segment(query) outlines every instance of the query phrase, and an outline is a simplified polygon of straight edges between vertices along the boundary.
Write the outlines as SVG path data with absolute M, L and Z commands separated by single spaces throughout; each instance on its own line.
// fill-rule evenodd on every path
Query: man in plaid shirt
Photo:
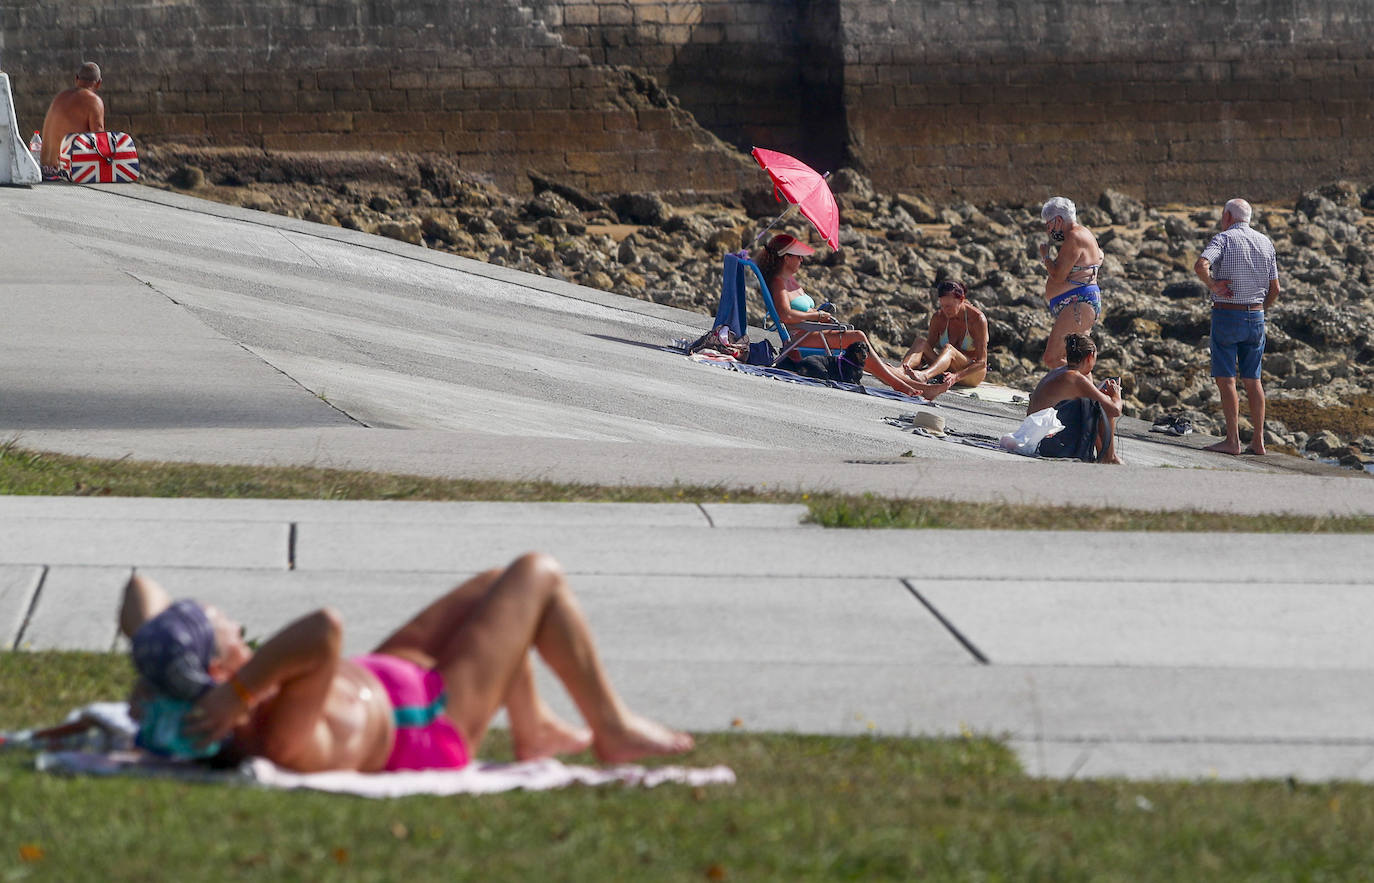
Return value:
M 1238 426 L 1239 404 L 1235 381 L 1238 374 L 1244 384 L 1254 433 L 1247 452 L 1265 455 L 1264 438 L 1265 399 L 1261 381 L 1261 363 L 1266 337 L 1265 311 L 1273 306 L 1280 291 L 1274 242 L 1249 226 L 1253 210 L 1247 201 L 1237 198 L 1226 203 L 1221 220 L 1221 232 L 1213 237 L 1195 264 L 1194 271 L 1211 292 L 1212 306 L 1210 343 L 1212 375 L 1220 392 L 1226 432 L 1224 440 L 1206 449 L 1232 455 L 1242 454 Z

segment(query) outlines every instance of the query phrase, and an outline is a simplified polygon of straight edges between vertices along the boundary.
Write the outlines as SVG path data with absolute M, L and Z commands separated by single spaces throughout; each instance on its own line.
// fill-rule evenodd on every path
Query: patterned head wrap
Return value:
M 162 612 L 142 625 L 132 637 L 132 652 L 134 664 L 138 671 L 158 692 L 175 699 L 194 701 L 215 684 L 208 672 L 208 665 L 215 655 L 215 639 L 213 629 L 203 608 L 193 600 L 183 599 L 175 602 Z

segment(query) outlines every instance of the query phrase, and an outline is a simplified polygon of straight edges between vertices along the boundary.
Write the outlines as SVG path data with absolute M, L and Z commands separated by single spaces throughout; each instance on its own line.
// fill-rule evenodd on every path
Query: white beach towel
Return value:
M 34 765 L 39 771 L 77 775 L 170 778 L 186 781 L 226 784 L 245 784 L 282 789 L 305 789 L 377 798 L 419 795 L 489 794 L 519 789 L 534 791 L 560 788 L 575 784 L 594 785 L 618 784 L 650 788 L 667 782 L 697 786 L 736 783 L 734 772 L 727 766 L 702 767 L 621 765 L 606 767 L 570 765 L 554 759 L 509 763 L 475 762 L 462 769 L 366 773 L 339 771 L 304 774 L 289 771 L 263 758 L 250 758 L 234 769 L 218 771 L 190 762 L 170 760 L 130 749 L 137 726 L 129 716 L 127 703 L 94 703 L 71 712 L 67 722 L 86 721 L 92 725 L 85 734 L 65 735 L 54 743 L 42 738 L 42 730 L 11 733 L 0 745 L 17 748 L 55 748 L 79 745 L 89 750 L 49 750 L 38 753 Z
M 416 795 L 492 794 L 519 789 L 530 791 L 550 790 L 576 784 L 597 786 L 615 784 L 650 788 L 667 782 L 696 786 L 736 783 L 734 772 L 726 766 L 702 767 L 618 765 L 604 768 L 565 764 L 555 759 L 510 763 L 475 762 L 464 769 L 365 773 L 338 771 L 305 774 L 288 771 L 263 758 L 251 758 L 232 771 L 215 771 L 190 763 L 166 760 L 136 751 L 92 752 L 62 751 L 39 753 L 35 766 L 40 771 L 78 775 L 168 778 L 205 783 L 246 784 L 278 789 L 304 789 L 374 798 L 389 798 Z

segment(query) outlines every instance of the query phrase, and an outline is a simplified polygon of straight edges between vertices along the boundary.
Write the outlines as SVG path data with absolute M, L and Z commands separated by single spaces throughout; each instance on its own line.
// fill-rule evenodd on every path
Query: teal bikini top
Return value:
M 968 327 L 967 320 L 965 318 L 965 334 L 961 345 L 957 347 L 960 351 L 967 353 L 974 348 L 974 342 Z M 948 327 L 948 322 L 945 329 L 941 334 L 939 340 L 939 346 L 943 347 L 949 344 Z

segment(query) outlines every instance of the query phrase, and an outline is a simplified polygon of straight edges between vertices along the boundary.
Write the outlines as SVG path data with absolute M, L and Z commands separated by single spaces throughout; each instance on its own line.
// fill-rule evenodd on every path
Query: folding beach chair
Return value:
M 810 331 L 840 332 L 852 330 L 854 326 L 834 323 L 804 322 L 797 326 L 799 333 L 793 336 L 781 321 L 774 304 L 766 281 L 759 267 L 753 261 L 733 253 L 725 255 L 721 299 L 714 325 L 728 325 L 736 335 L 743 335 L 746 329 L 747 279 L 751 272 L 758 283 L 760 295 L 771 326 L 764 329 L 776 331 L 783 346 L 772 364 L 776 367 L 790 352 L 797 351 L 803 356 L 814 354 L 834 355 L 825 334 L 820 335 L 822 347 L 800 347 L 800 343 Z

